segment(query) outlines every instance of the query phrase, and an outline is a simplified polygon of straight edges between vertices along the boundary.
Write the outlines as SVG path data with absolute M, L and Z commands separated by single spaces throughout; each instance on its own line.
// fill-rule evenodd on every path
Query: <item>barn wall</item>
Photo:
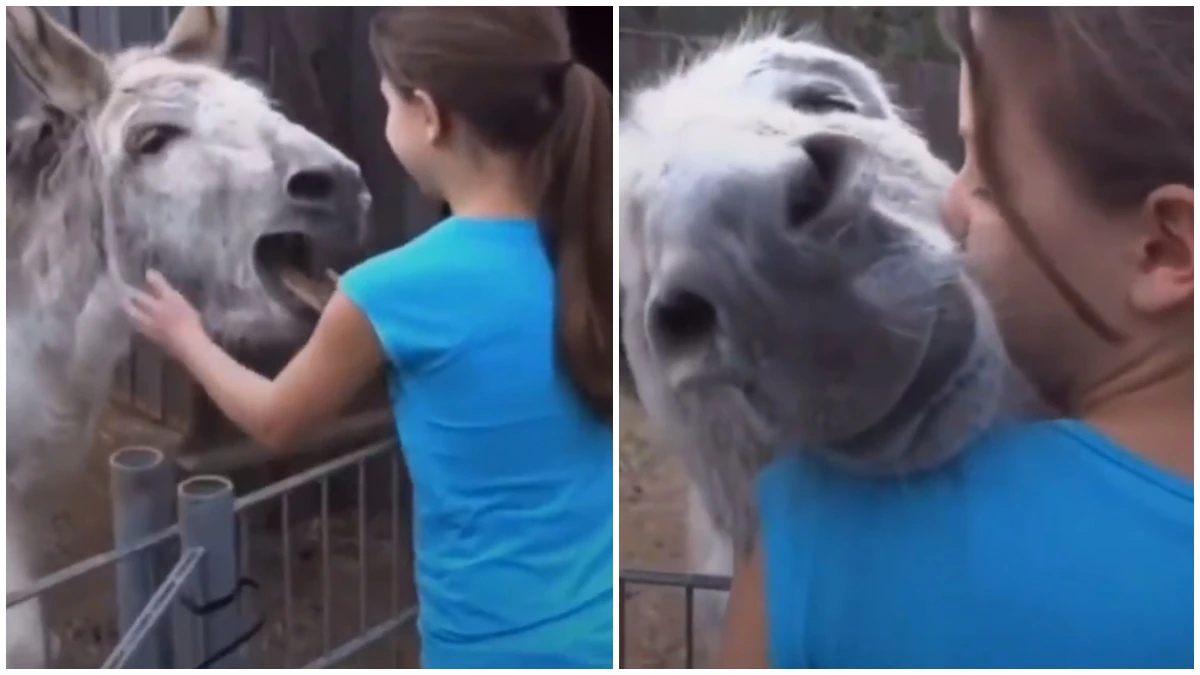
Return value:
M 378 89 L 378 79 L 365 39 L 367 22 L 377 7 L 234 7 L 231 14 L 231 68 L 263 82 L 287 115 L 340 148 L 360 165 L 373 195 L 372 214 L 362 240 L 368 254 L 401 245 L 431 225 L 441 215 L 441 205 L 423 197 L 380 139 L 386 113 Z M 136 339 L 131 359 L 117 369 L 114 382 L 114 401 L 168 427 L 206 437 L 232 434 L 227 424 L 195 390 L 187 376 L 150 345 Z M 181 7 L 74 7 L 46 7 L 56 19 L 75 30 L 90 46 L 108 54 L 136 44 L 152 44 L 162 39 Z M 7 121 L 16 120 L 35 99 L 10 62 L 6 63 L 8 82 L 6 89 Z M 283 364 L 288 354 L 270 352 L 241 355 L 254 366 L 270 372 Z M 350 258 L 327 262 L 338 270 L 354 262 Z
M 426 199 L 397 162 L 381 136 L 387 111 L 378 90 L 378 75 L 367 45 L 367 25 L 378 8 L 368 7 L 232 7 L 230 68 L 264 83 L 289 117 L 331 142 L 359 164 L 373 196 L 371 219 L 363 238 L 365 250 L 353 258 L 399 246 L 428 228 L 442 216 L 444 205 Z M 137 340 L 130 361 L 117 369 L 113 399 L 158 423 L 184 433 L 186 448 L 200 450 L 237 441 L 241 435 L 183 373 L 156 349 Z M 112 52 L 138 43 L 154 43 L 161 39 L 181 7 L 53 7 L 47 10 L 99 51 Z M 612 86 L 612 9 L 604 8 L 566 8 L 577 56 Z M 8 63 L 7 114 L 10 123 L 32 102 L 32 93 Z M 290 349 L 238 354 L 239 359 L 266 373 L 274 373 L 286 363 Z M 365 393 L 352 412 L 378 408 L 386 400 L 381 386 Z M 326 261 L 336 269 L 342 269 L 355 261 L 351 257 Z

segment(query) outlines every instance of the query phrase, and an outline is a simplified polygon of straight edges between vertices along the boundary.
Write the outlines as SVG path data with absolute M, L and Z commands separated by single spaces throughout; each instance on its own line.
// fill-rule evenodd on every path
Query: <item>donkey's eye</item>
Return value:
M 859 106 L 847 92 L 840 86 L 834 83 L 821 80 L 807 82 L 802 86 L 786 93 L 786 99 L 789 105 L 798 111 L 813 113 L 824 113 L 837 111 L 854 113 L 859 112 Z
M 803 90 L 790 95 L 788 101 L 793 108 L 801 111 L 818 113 L 839 111 L 853 113 L 858 112 L 858 108 L 853 101 L 843 96 L 826 92 Z
M 130 135 L 129 147 L 130 153 L 139 156 L 150 156 L 160 153 L 173 141 L 183 136 L 187 132 L 182 128 L 174 125 L 164 124 L 157 124 L 140 127 Z

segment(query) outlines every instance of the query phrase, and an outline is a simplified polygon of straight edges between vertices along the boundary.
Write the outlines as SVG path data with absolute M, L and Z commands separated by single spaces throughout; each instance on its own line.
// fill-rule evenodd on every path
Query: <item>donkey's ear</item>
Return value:
M 103 102 L 109 90 L 108 72 L 104 59 L 92 50 L 70 31 L 55 21 L 41 9 L 32 7 L 6 7 L 6 32 L 7 46 L 18 69 L 34 90 L 51 105 L 73 116 L 82 116 L 89 109 Z
M 227 57 L 228 41 L 229 7 L 210 7 L 188 6 L 181 11 L 166 37 L 159 47 L 160 51 L 172 57 L 184 60 L 203 61 L 217 65 L 223 65 Z

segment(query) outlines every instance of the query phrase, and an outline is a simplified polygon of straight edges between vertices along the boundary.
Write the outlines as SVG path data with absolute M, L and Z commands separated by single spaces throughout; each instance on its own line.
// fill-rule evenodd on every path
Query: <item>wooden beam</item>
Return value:
M 176 459 L 177 465 L 187 474 L 227 474 L 238 470 L 296 458 L 327 451 L 333 447 L 354 444 L 363 444 L 395 434 L 392 412 L 389 408 L 373 410 L 344 418 L 325 430 L 311 435 L 301 442 L 282 452 L 270 450 L 251 439 L 244 439 L 214 447 L 185 449 Z

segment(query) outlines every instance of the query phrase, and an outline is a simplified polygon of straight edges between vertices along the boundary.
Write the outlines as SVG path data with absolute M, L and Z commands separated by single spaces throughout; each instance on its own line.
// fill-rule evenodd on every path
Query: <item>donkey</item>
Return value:
M 1029 391 L 1011 369 L 988 306 L 962 265 L 957 245 L 940 225 L 939 203 L 953 176 L 892 102 L 879 74 L 857 59 L 802 36 L 769 31 L 743 33 L 631 94 L 620 129 L 619 206 L 622 339 L 637 394 L 661 440 L 681 455 L 691 483 L 687 516 L 689 561 L 694 571 L 731 575 L 735 558 L 750 553 L 757 530 L 753 484 L 755 473 L 779 451 L 804 449 L 848 470 L 900 476 L 937 466 L 953 457 L 969 437 L 1006 415 L 1024 415 Z M 697 610 L 701 648 L 710 647 L 724 608 L 724 594 L 705 594 Z
M 128 354 L 133 331 L 120 306 L 129 285 L 139 284 L 151 267 L 161 270 L 200 309 L 206 328 L 224 344 L 297 344 L 311 326 L 312 318 L 289 281 L 337 241 L 357 241 L 370 201 L 358 167 L 333 147 L 280 114 L 260 89 L 225 72 L 228 14 L 226 7 L 185 7 L 161 44 L 132 48 L 107 58 L 98 54 L 39 9 L 11 7 L 6 10 L 7 45 L 20 73 L 40 98 L 40 107 L 9 129 L 7 140 L 7 363 L 8 591 L 29 585 L 36 562 L 20 533 L 37 514 L 22 510 L 19 493 L 76 467 L 89 446 L 97 418 L 107 401 L 114 365 Z M 45 666 L 41 606 L 31 601 L 8 610 L 8 665 Z

